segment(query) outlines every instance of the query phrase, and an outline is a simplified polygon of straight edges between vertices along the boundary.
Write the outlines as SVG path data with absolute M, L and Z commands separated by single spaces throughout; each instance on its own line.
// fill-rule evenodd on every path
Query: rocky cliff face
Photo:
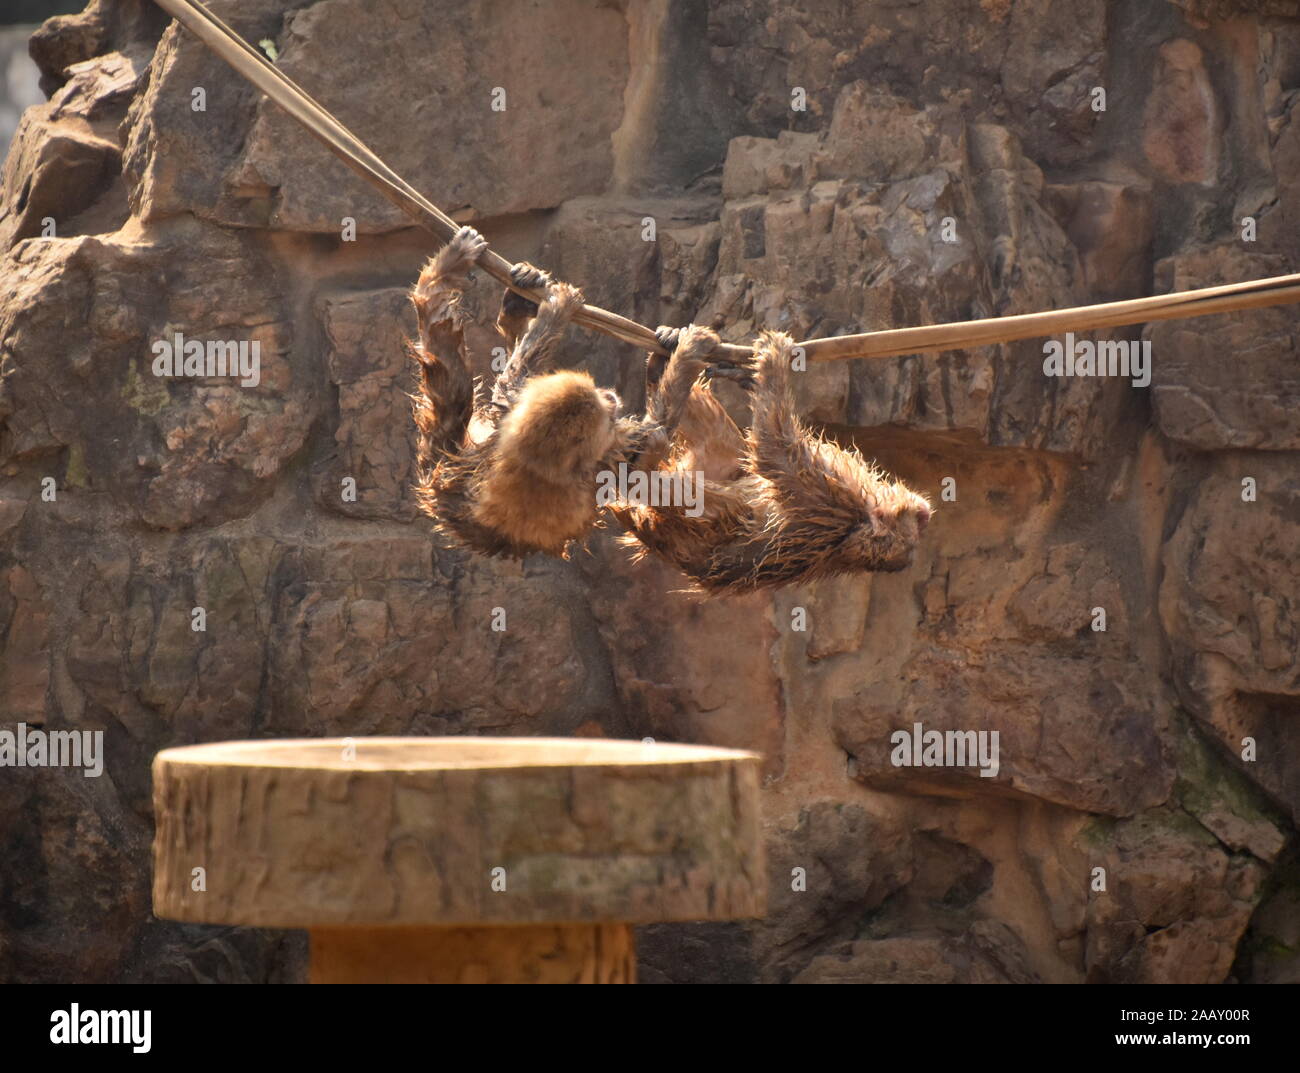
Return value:
M 645 737 L 753 748 L 765 754 L 771 909 L 762 923 L 644 928 L 641 976 L 652 981 L 1298 981 L 1300 901 L 1294 837 L 1300 800 L 1300 385 L 1294 308 L 1152 326 L 1152 380 L 1044 376 L 1042 342 L 816 367 L 802 381 L 804 411 L 930 495 L 939 509 L 911 570 L 704 604 L 664 565 L 634 564 L 604 535 L 572 562 L 487 563 L 441 547 L 412 508 L 405 292 L 431 242 L 145 0 L 96 0 L 83 15 L 50 21 L 32 42 L 51 100 L 27 112 L 5 165 L 0 204 L 0 686 L 5 724 L 105 730 L 105 775 L 9 768 L 0 773 L 0 979 L 291 980 L 301 972 L 301 937 L 170 925 L 150 918 L 150 758 L 162 746 L 248 736 L 492 733 Z M 1300 25 L 1290 3 L 939 0 L 785 4 L 770 0 L 559 0 L 554 4 L 213 0 L 212 5 L 441 207 L 481 228 L 506 257 L 534 259 L 584 286 L 590 300 L 648 323 L 715 322 L 735 342 L 766 326 L 812 336 L 1023 312 L 1278 274 L 1300 268 Z M 889 734 L 912 727 L 999 732 L 1000 771 L 893 766 Z M 155 377 L 153 344 L 185 339 L 259 344 L 258 379 Z M 576 332 L 566 358 L 638 402 L 640 357 L 622 344 Z M 487 373 L 496 294 L 481 280 L 474 352 Z

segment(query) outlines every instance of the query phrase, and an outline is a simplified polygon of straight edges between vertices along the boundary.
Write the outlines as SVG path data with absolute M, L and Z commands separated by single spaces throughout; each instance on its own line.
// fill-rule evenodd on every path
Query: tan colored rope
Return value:
M 1131 300 L 1028 314 L 808 340 L 801 344 L 809 361 L 892 356 L 967 348 L 1047 336 L 1300 302 L 1300 273 L 1280 277 Z M 459 226 L 398 175 L 329 112 L 208 9 L 194 0 L 155 0 L 160 7 L 177 19 L 244 77 L 301 124 L 345 164 L 444 244 Z M 574 319 L 583 326 L 650 351 L 666 353 L 649 328 L 599 307 L 586 304 Z M 510 281 L 511 264 L 489 249 L 480 257 L 479 266 L 498 283 L 536 300 L 543 295 L 516 287 Z M 716 356 L 724 360 L 742 361 L 751 353 L 748 347 L 725 343 Z

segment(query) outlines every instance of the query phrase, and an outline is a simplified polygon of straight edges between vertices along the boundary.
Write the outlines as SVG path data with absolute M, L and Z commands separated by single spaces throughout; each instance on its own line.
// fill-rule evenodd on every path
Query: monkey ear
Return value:
M 858 529 L 864 536 L 873 537 L 880 537 L 886 535 L 890 528 L 885 511 L 877 502 L 873 502 Z
M 923 534 L 933 514 L 933 510 L 928 503 L 923 501 L 916 504 L 914 508 L 917 519 L 917 527 L 918 535 Z

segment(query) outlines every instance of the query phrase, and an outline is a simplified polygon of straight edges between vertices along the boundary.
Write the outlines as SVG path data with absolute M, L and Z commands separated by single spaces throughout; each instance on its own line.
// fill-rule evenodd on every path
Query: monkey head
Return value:
M 915 549 L 931 517 L 932 509 L 926 499 L 901 484 L 877 478 L 871 482 L 867 501 L 869 505 L 866 515 L 847 535 L 837 557 L 849 566 L 883 572 L 901 571 L 911 565 Z
M 560 371 L 531 379 L 524 388 L 516 404 L 502 421 L 498 435 L 497 452 L 539 476 L 555 482 L 572 480 L 576 476 L 590 476 L 590 469 L 613 447 L 621 404 L 618 395 L 611 390 L 597 387 L 589 374 L 578 371 Z

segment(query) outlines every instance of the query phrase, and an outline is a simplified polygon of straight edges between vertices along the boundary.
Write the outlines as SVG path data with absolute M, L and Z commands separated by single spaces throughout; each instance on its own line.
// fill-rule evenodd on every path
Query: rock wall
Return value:
M 911 570 L 705 604 L 665 565 L 632 562 L 607 534 L 570 562 L 486 563 L 440 545 L 412 508 L 405 292 L 432 243 L 146 0 L 95 0 L 83 15 L 50 20 L 30 44 L 51 100 L 27 111 L 4 168 L 0 215 L 0 694 L 5 724 L 105 731 L 105 773 L 1 769 L 0 978 L 13 981 L 300 979 L 301 935 L 173 925 L 150 917 L 150 758 L 163 746 L 253 736 L 477 733 L 653 737 L 761 750 L 772 905 L 764 922 L 641 929 L 642 978 L 653 981 L 1300 981 L 1300 891 L 1295 836 L 1300 788 L 1300 380 L 1293 307 L 1157 325 L 1111 338 L 1151 342 L 1152 381 L 1044 376 L 1041 340 L 930 356 L 819 365 L 800 381 L 805 413 L 929 494 L 939 509 Z M 534 259 L 586 287 L 589 299 L 650 324 L 707 321 L 737 342 L 768 326 L 805 337 L 1024 312 L 1278 274 L 1300 266 L 1300 23 L 1290 2 L 1044 0 L 807 0 L 561 0 L 542 6 L 461 0 L 214 0 L 211 4 L 436 203 L 482 229 L 506 257 Z M 890 732 L 913 725 L 1000 733 L 1000 773 L 891 764 Z M 155 377 L 153 344 L 179 333 L 189 340 L 259 343 L 258 379 Z M 639 356 L 622 344 L 576 332 L 566 358 L 639 403 Z M 495 290 L 480 279 L 471 345 L 487 373 Z

